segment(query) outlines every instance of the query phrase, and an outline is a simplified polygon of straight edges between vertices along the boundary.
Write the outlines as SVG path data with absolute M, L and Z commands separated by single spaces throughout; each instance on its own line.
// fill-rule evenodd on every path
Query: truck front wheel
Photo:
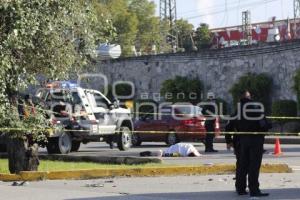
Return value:
M 121 126 L 123 127 L 120 127 L 119 135 L 118 136 L 118 140 L 117 142 L 119 150 L 124 151 L 128 150 L 131 147 L 132 143 L 132 133 L 131 129 L 125 126 Z

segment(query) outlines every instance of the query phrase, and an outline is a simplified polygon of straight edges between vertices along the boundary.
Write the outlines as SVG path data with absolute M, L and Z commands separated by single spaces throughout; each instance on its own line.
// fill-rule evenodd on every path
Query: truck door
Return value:
M 111 104 L 107 98 L 105 97 L 99 92 L 92 90 L 86 90 L 86 94 L 88 99 L 91 104 L 92 110 L 98 123 L 98 134 L 105 135 L 113 134 L 115 132 L 116 128 L 116 113 L 112 113 L 110 109 Z

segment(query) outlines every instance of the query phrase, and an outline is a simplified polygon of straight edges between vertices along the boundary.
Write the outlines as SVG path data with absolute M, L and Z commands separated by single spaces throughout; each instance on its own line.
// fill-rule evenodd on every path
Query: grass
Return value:
M 155 167 L 166 167 L 171 165 L 153 164 L 132 165 L 127 165 L 107 164 L 102 164 L 86 162 L 71 162 L 55 161 L 41 160 L 40 163 L 38 170 L 41 171 L 60 171 L 69 170 L 90 169 L 108 169 L 106 168 L 115 169 L 125 169 L 136 168 Z M 6 159 L 0 159 L 0 173 L 9 173 L 8 166 L 8 160 Z

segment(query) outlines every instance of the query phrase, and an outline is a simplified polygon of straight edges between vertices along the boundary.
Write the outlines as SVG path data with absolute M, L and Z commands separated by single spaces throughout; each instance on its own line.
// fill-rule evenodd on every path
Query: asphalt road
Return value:
M 102 179 L 74 181 L 53 181 L 31 182 L 27 185 L 23 186 L 13 186 L 8 182 L 0 182 L 0 198 L 4 200 L 42 200 L 122 200 L 190 200 L 222 200 L 249 199 L 249 196 L 239 196 L 234 193 L 234 184 L 233 175 L 210 175 L 208 176 L 189 176 L 167 177 L 153 177 L 131 178 L 124 178 Z M 271 196 L 260 199 L 285 200 L 293 200 L 300 199 L 300 173 L 295 173 L 289 174 L 262 174 L 260 178 L 261 188 L 264 192 L 269 192 Z
M 218 143 L 214 144 L 215 148 L 220 151 L 216 153 L 204 153 L 204 145 L 201 143 L 193 143 L 202 155 L 201 157 L 163 157 L 163 162 L 169 164 L 183 165 L 206 164 L 235 163 L 235 157 L 232 151 L 227 151 L 225 143 Z M 143 151 L 156 151 L 160 149 L 164 150 L 169 147 L 163 143 L 143 143 L 141 147 L 134 147 L 127 151 L 119 151 L 117 147 L 111 150 L 107 144 L 102 142 L 95 142 L 80 146 L 79 152 L 73 152 L 69 155 L 76 155 L 101 156 L 139 156 L 139 153 Z M 265 144 L 265 148 L 267 151 L 264 155 L 263 159 L 263 163 L 285 163 L 292 167 L 295 170 L 300 169 L 300 144 L 282 144 L 281 147 L 283 154 L 278 157 L 273 155 L 274 144 Z M 41 153 L 46 153 L 46 149 L 41 149 Z
M 7 200 L 55 200 L 118 200 L 122 199 L 127 200 L 202 200 L 224 200 L 249 199 L 249 196 L 237 196 L 234 192 L 234 174 L 228 175 L 185 176 L 163 177 L 130 177 L 103 179 L 68 181 L 67 180 L 51 181 L 31 182 L 22 186 L 12 186 L 11 182 L 0 182 L 0 199 Z M 270 197 L 260 199 L 276 199 L 293 200 L 300 199 L 300 160 L 299 155 L 300 149 L 300 145 L 282 145 L 283 156 L 276 157 L 269 153 L 264 154 L 264 163 L 286 163 L 293 167 L 293 173 L 285 174 L 261 174 L 260 181 L 262 190 L 271 194 Z M 224 144 L 215 144 L 215 148 L 220 151 L 217 153 L 203 153 L 204 146 L 198 143 L 193 143 L 196 147 L 203 155 L 197 158 L 182 158 L 178 157 L 172 158 L 163 158 L 163 162 L 182 165 L 189 164 L 230 163 L 235 163 L 235 159 L 232 152 L 226 150 Z M 73 155 L 112 156 L 138 156 L 139 152 L 147 150 L 153 151 L 168 148 L 162 143 L 146 143 L 142 146 L 138 148 L 133 148 L 125 152 L 121 152 L 117 149 L 110 150 L 105 143 L 90 143 L 81 147 L 78 153 L 71 153 Z M 264 146 L 269 152 L 273 151 L 274 146 L 269 144 Z M 45 149 L 41 149 L 41 153 L 46 153 Z

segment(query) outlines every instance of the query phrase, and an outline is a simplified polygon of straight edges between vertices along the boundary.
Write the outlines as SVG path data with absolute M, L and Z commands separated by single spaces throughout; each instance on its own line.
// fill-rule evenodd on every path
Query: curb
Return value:
M 20 172 L 20 174 L 0 174 L 0 181 L 28 181 L 51 180 L 66 180 L 93 179 L 97 178 L 118 177 L 130 177 L 165 176 L 188 175 L 197 175 L 220 174 L 229 174 L 235 172 L 235 165 L 229 164 L 217 164 L 219 165 L 204 166 L 206 165 L 198 166 L 193 166 L 189 167 L 187 166 L 157 167 L 141 168 L 117 169 L 104 169 L 82 170 L 59 171 L 45 172 Z M 285 164 L 264 164 L 261 168 L 261 173 L 290 173 L 293 171 Z

